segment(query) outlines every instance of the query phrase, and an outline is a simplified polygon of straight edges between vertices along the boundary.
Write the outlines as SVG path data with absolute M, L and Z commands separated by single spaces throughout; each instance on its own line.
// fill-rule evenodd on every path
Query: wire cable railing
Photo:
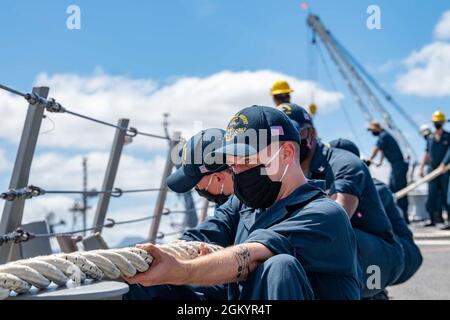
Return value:
M 316 46 L 320 60 L 321 61 L 327 75 L 330 83 L 334 91 L 337 92 L 339 91 L 336 84 L 329 67 L 326 61 L 323 53 L 319 44 L 317 43 L 316 42 Z M 358 145 L 362 146 L 361 142 L 358 135 L 352 122 L 349 114 L 344 103 L 340 100 L 339 99 L 339 103 L 342 110 L 344 114 L 346 120 L 349 126 L 350 130 L 356 141 Z
M 20 243 L 35 239 L 42 238 L 49 238 L 68 235 L 73 235 L 90 231 L 96 230 L 100 228 L 112 228 L 116 226 L 135 223 L 154 219 L 157 215 L 152 215 L 140 218 L 118 221 L 108 217 L 106 223 L 87 228 L 61 232 L 42 233 L 40 234 L 31 233 L 19 228 L 12 232 L 4 235 L 0 235 L 0 246 L 8 242 Z M 184 231 L 175 231 L 177 232 L 164 233 L 160 232 L 158 235 L 159 240 L 165 236 L 175 235 Z M 167 208 L 163 210 L 163 216 L 166 216 L 172 213 L 179 213 L 176 211 L 172 211 Z
M 0 89 L 2 89 L 13 94 L 21 96 L 31 104 L 34 105 L 39 105 L 45 108 L 48 112 L 57 113 L 66 113 L 70 115 L 94 122 L 100 124 L 125 131 L 126 131 L 129 136 L 134 137 L 138 135 L 159 139 L 170 140 L 170 138 L 167 134 L 165 135 L 161 135 L 145 132 L 132 127 L 128 128 L 119 126 L 115 124 L 72 111 L 64 107 L 53 98 L 47 99 L 40 96 L 35 93 L 24 93 L 4 85 L 0 83 Z
M 184 230 L 177 230 L 179 231 L 175 231 L 167 233 L 162 232 L 158 232 L 157 237 L 157 239 L 162 239 L 169 236 L 179 235 L 184 233 Z
M 38 107 L 50 113 L 65 113 L 71 116 L 75 117 L 120 130 L 127 136 L 132 138 L 138 135 L 154 138 L 167 140 L 172 144 L 174 141 L 170 138 L 166 125 L 164 135 L 160 135 L 147 132 L 119 123 L 119 125 L 65 108 L 65 107 L 52 98 L 46 98 L 34 92 L 30 93 L 24 93 L 10 87 L 0 84 L 0 89 L 22 97 L 32 106 Z M 4 235 L 0 235 L 0 246 L 9 242 L 19 243 L 41 238 L 51 238 L 60 236 L 75 235 L 104 228 L 112 228 L 119 225 L 123 225 L 150 220 L 171 214 L 188 214 L 200 209 L 196 208 L 181 210 L 172 210 L 165 208 L 163 210 L 150 216 L 120 221 L 109 218 L 91 227 L 80 229 L 61 232 L 37 233 L 32 233 L 20 228 Z M 90 190 L 47 190 L 30 184 L 29 186 L 21 188 L 14 186 L 15 189 L 9 190 L 0 194 L 0 199 L 8 201 L 14 201 L 20 199 L 29 199 L 47 194 L 78 194 L 89 197 L 98 196 L 102 194 L 108 194 L 112 197 L 120 197 L 124 194 L 138 193 L 159 191 L 163 193 L 170 190 L 166 187 L 154 188 L 129 189 L 113 188 L 110 190 L 98 190 L 94 189 Z M 177 230 L 169 233 L 157 232 L 157 239 L 161 239 L 167 236 L 171 236 L 181 234 L 184 230 Z M 49 132 L 54 129 L 54 122 L 52 120 L 53 127 Z
M 85 195 L 89 197 L 93 197 L 102 194 L 109 194 L 113 197 L 120 197 L 124 194 L 137 193 L 151 192 L 160 191 L 164 189 L 158 188 L 137 189 L 125 190 L 119 188 L 115 188 L 112 190 L 100 190 L 98 191 L 94 189 L 89 191 L 65 190 L 46 190 L 36 186 L 31 185 L 25 188 L 17 189 L 12 189 L 2 193 L 0 193 L 0 199 L 8 201 L 14 201 L 17 199 L 29 199 L 47 194 L 78 194 Z

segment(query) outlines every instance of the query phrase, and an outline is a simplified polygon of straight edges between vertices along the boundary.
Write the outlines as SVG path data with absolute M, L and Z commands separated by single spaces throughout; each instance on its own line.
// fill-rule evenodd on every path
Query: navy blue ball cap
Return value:
M 313 121 L 311 115 L 302 107 L 294 103 L 284 103 L 282 104 L 281 104 L 276 107 L 277 109 L 282 111 L 283 112 L 295 123 L 297 128 L 302 129 L 306 127 L 314 127 Z
M 183 193 L 188 191 L 195 187 L 204 176 L 227 169 L 228 165 L 224 162 L 214 162 L 214 160 L 207 163 L 205 159 L 206 154 L 210 153 L 223 146 L 224 142 L 223 140 L 225 131 L 221 129 L 211 128 L 200 132 L 192 137 L 185 143 L 180 151 L 181 160 L 181 164 L 174 173 L 167 177 L 166 182 L 169 188 L 174 191 L 179 193 Z
M 336 139 L 330 142 L 329 143 L 330 146 L 336 148 L 343 149 L 353 153 L 354 154 L 359 157 L 360 157 L 360 152 L 356 144 L 351 141 L 347 139 L 341 138 L 337 139 Z
M 300 145 L 300 140 L 298 132 L 288 117 L 281 111 L 271 107 L 253 105 L 243 109 L 233 116 L 228 125 L 224 137 L 225 143 L 223 147 L 215 152 L 216 155 L 247 156 L 255 154 L 261 151 L 273 142 L 292 141 L 296 142 Z

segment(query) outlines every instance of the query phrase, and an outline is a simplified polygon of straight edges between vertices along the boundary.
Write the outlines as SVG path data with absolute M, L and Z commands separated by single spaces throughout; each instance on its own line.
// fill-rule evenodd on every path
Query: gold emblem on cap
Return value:
M 237 114 L 231 119 L 227 127 L 227 129 L 224 137 L 226 141 L 230 141 L 231 140 L 239 133 L 244 133 L 247 129 L 248 122 L 248 118 L 245 115 L 241 114 Z

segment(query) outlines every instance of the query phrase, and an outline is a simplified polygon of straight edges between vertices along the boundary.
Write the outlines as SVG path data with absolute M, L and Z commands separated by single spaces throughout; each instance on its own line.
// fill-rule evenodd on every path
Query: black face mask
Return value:
M 439 130 L 443 127 L 442 123 L 434 123 L 434 127 L 438 130 Z
M 279 181 L 272 181 L 267 175 L 261 174 L 261 168 L 264 168 L 264 165 L 258 166 L 238 174 L 233 173 L 234 188 L 234 192 L 238 199 L 247 206 L 256 209 L 265 209 L 273 205 L 279 193 L 282 183 Z
M 372 135 L 375 136 L 379 136 L 380 132 L 376 132 L 372 131 Z
M 300 162 L 302 162 L 307 159 L 309 153 L 311 149 L 306 139 L 302 139 L 300 145 Z
M 205 190 L 201 190 L 196 188 L 197 189 L 195 189 L 200 196 L 206 198 L 209 202 L 213 202 L 219 205 L 221 205 L 225 203 L 229 198 L 229 195 L 226 195 L 222 193 L 217 195 L 214 195 L 209 192 Z
M 289 163 L 285 168 L 283 173 L 279 181 L 273 181 L 265 174 L 260 171 L 269 164 L 264 165 L 260 165 L 238 174 L 233 172 L 234 192 L 240 201 L 250 208 L 259 209 L 265 209 L 271 207 L 277 199 L 282 185 L 282 181 L 287 171 Z M 280 148 L 268 163 L 271 163 L 272 161 L 281 150 Z

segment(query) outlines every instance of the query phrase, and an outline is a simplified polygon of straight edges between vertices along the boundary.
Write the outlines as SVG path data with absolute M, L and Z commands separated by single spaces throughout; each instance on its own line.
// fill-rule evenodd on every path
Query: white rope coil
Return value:
M 44 277 L 60 286 L 65 284 L 69 280 L 64 274 L 64 273 L 52 265 L 46 262 L 38 260 L 29 259 L 27 260 L 23 260 L 15 262 L 14 264 L 30 267 L 30 268 L 35 270 L 44 276 Z
M 95 280 L 108 279 L 118 279 L 122 276 L 131 277 L 137 273 L 147 271 L 154 259 L 144 250 L 137 248 L 122 248 L 118 249 L 98 250 L 40 256 L 8 263 L 0 266 L 0 300 L 8 298 L 11 291 L 18 293 L 28 292 L 33 286 L 39 289 L 46 289 L 52 282 L 58 286 L 66 285 L 70 280 L 80 285 L 87 277 Z M 180 259 L 185 260 L 193 259 L 199 256 L 201 242 L 193 241 L 177 241 L 171 244 L 157 245 L 160 249 L 175 256 Z M 223 248 L 218 245 L 206 244 L 209 253 L 215 252 Z
M 4 287 L 4 289 L 2 286 L 2 289 L 7 290 L 6 288 L 8 288 L 15 291 L 19 293 L 27 292 L 31 287 L 31 285 L 27 282 L 11 274 L 4 273 L 0 273 L 0 281 Z M 8 293 L 9 295 L 9 291 L 8 289 Z
M 86 279 L 86 275 L 81 271 L 81 269 L 74 264 L 69 261 L 51 254 L 50 256 L 41 256 L 33 258 L 34 259 L 43 261 L 48 263 L 54 266 L 61 271 L 70 279 L 75 282 L 80 283 Z

